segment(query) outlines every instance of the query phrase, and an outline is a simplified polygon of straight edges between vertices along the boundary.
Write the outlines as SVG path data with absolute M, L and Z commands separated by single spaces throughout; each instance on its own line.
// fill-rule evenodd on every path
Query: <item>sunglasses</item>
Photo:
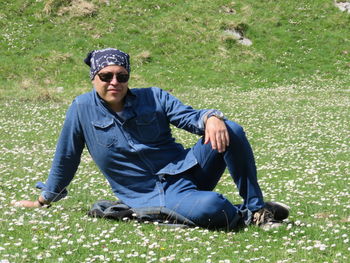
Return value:
M 117 73 L 115 74 L 111 72 L 106 72 L 108 73 L 101 73 L 97 74 L 99 77 L 101 81 L 106 82 L 111 82 L 113 80 L 113 76 L 115 75 L 118 82 L 120 83 L 124 83 L 128 82 L 129 78 L 129 74 L 123 73 Z

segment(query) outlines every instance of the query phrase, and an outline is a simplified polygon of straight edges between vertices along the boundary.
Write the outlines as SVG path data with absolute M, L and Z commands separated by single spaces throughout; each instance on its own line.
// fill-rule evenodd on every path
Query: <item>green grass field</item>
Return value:
M 332 0 L 294 1 L 223 1 L 154 1 L 98 0 L 94 1 L 50 0 L 3 0 L 0 4 L 0 211 L 0 263 L 15 262 L 148 262 L 270 262 L 277 263 L 322 262 L 345 263 L 350 261 L 350 143 L 350 14 L 338 11 Z M 27 209 L 11 207 L 9 203 L 13 200 L 37 198 L 39 191 L 33 187 L 37 181 L 45 181 L 47 176 L 66 109 L 75 96 L 91 89 L 87 67 L 82 61 L 88 51 L 105 47 L 116 47 L 130 53 L 132 62 L 131 87 L 160 86 L 196 108 L 217 108 L 244 127 L 255 153 L 260 183 L 267 200 L 285 201 L 292 208 L 290 217 L 284 227 L 268 232 L 252 226 L 239 232 L 223 232 L 200 229 L 172 229 L 150 224 L 143 224 L 88 218 L 86 213 L 92 204 L 99 199 L 115 199 L 107 183 L 85 151 L 76 176 L 69 188 L 69 196 L 49 209 Z M 229 176 L 226 172 L 216 189 L 235 203 L 241 201 Z M 240 30 L 253 42 L 252 46 L 242 46 L 224 31 L 233 29 Z M 174 128 L 173 132 L 178 141 L 189 147 L 199 139 L 195 136 Z

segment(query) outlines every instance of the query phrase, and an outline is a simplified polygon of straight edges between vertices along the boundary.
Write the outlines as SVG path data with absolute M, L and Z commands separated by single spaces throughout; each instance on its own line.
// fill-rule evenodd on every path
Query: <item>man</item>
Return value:
M 66 188 L 72 180 L 80 162 L 81 152 L 86 145 L 93 159 L 110 184 L 114 193 L 123 203 L 132 208 L 153 207 L 164 207 L 190 220 L 200 227 L 233 229 L 243 225 L 276 226 L 282 220 L 288 217 L 289 212 L 288 207 L 282 204 L 270 202 L 265 203 L 257 180 L 255 163 L 252 150 L 242 128 L 237 124 L 226 119 L 219 110 L 195 110 L 191 107 L 183 104 L 170 94 L 156 87 L 129 90 L 128 85 L 130 70 L 129 55 L 117 49 L 109 48 L 90 52 L 84 61 L 90 68 L 90 75 L 94 88 L 91 92 L 78 96 L 73 102 L 68 110 L 56 150 L 51 170 L 46 184 L 38 183 L 37 187 L 43 190 L 37 201 L 19 201 L 14 205 L 26 207 L 39 207 L 46 206 L 66 196 L 67 192 Z M 232 205 L 222 194 L 212 192 L 227 166 L 243 200 L 242 205 Z M 196 134 L 204 136 L 190 150 L 175 142 L 171 134 L 170 124 Z

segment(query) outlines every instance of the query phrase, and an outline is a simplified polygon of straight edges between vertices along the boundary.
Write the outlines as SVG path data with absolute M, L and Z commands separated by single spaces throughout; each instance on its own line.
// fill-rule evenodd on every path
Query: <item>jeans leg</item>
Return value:
M 224 172 L 227 166 L 223 158 L 223 154 L 219 154 L 217 150 L 212 150 L 211 143 L 205 144 L 203 143 L 203 139 L 200 139 L 197 144 L 193 146 L 192 150 L 199 164 L 191 169 L 191 173 L 198 188 L 200 190 L 212 191 L 216 186 Z
M 226 167 L 227 167 L 239 191 L 240 196 L 243 198 L 243 204 L 241 207 L 242 210 L 247 209 L 251 211 L 256 211 L 264 206 L 263 196 L 257 180 L 257 174 L 253 152 L 242 127 L 236 123 L 231 121 L 226 121 L 226 125 L 230 136 L 230 144 L 224 153 L 219 153 L 215 150 L 212 150 L 210 144 L 204 145 L 202 138 L 192 149 L 199 163 L 194 169 L 193 177 L 199 189 L 208 190 L 212 190 L 219 180 Z

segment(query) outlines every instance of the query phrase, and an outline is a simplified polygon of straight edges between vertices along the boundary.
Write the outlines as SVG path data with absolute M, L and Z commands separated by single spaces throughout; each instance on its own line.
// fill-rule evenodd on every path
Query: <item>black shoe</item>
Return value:
M 265 230 L 268 230 L 274 228 L 278 228 L 278 227 L 282 226 L 282 220 L 286 219 L 288 217 L 290 208 L 286 205 L 281 203 L 273 202 L 266 202 L 264 207 L 257 211 L 253 214 L 252 223 L 252 224 L 260 227 Z
M 290 207 L 282 203 L 276 202 L 266 202 L 264 208 L 270 211 L 273 215 L 273 219 L 279 221 L 281 221 L 287 218 L 288 218 L 289 214 Z

